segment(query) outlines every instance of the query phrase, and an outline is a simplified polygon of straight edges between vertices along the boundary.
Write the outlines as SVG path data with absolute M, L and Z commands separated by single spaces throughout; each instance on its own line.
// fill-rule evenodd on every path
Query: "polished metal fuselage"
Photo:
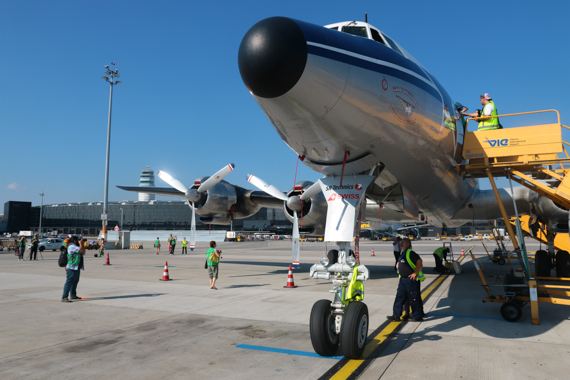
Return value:
M 389 175 L 377 182 L 379 186 L 388 187 L 399 183 L 417 204 L 420 212 L 429 224 L 453 226 L 465 223 L 451 221 L 457 211 L 463 208 L 477 190 L 477 181 L 461 178 L 455 170 L 456 161 L 460 159 L 463 132 L 461 122 L 456 122 L 453 103 L 445 91 L 426 70 L 404 51 L 405 57 L 384 45 L 372 40 L 297 21 L 307 38 L 308 56 L 304 72 L 294 87 L 284 95 L 274 98 L 254 97 L 266 114 L 280 136 L 298 155 L 305 156 L 304 164 L 326 175 L 340 175 L 345 152 L 349 152 L 344 171 L 344 176 L 366 172 L 378 165 Z M 455 128 L 449 127 L 451 118 Z

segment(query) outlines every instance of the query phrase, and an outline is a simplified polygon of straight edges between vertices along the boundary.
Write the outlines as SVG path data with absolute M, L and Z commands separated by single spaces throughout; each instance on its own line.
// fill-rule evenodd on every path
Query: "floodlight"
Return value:
M 105 69 L 106 67 L 108 70 L 109 66 L 110 65 L 105 65 Z
M 110 75 L 112 74 L 112 72 L 108 70 L 104 72 L 107 74 Z
M 121 81 L 117 81 L 117 82 L 114 83 L 116 84 L 121 84 L 122 82 Z
M 104 76 L 101 78 L 104 79 L 107 81 L 109 80 L 109 78 Z

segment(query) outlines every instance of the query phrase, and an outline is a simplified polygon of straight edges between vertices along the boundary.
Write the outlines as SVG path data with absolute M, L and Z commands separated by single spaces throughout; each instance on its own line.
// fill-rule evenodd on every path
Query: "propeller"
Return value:
M 278 199 L 285 201 L 290 209 L 294 211 L 292 238 L 292 266 L 296 268 L 299 266 L 300 259 L 299 240 L 299 231 L 297 211 L 301 211 L 303 207 L 301 197 L 294 196 L 288 197 L 276 187 L 267 183 L 256 176 L 247 174 L 247 181 L 257 188 Z M 304 199 L 310 198 L 309 196 Z M 309 189 L 313 187 L 312 185 Z M 320 187 L 318 189 L 320 192 Z
M 192 210 L 191 230 L 190 237 L 190 250 L 193 251 L 195 247 L 196 235 L 195 205 L 194 203 L 200 199 L 200 194 L 206 192 L 218 183 L 230 173 L 236 166 L 232 163 L 227 165 L 202 183 L 196 181 L 193 187 L 199 185 L 199 188 L 188 188 L 180 181 L 163 171 L 159 171 L 158 176 L 160 178 L 174 188 L 184 193 L 185 198 L 189 201 L 189 205 Z

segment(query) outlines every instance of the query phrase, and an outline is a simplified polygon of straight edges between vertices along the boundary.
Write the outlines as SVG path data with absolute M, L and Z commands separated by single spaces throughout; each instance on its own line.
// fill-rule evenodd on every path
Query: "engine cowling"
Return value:
M 231 208 L 237 203 L 237 194 L 234 186 L 224 181 L 221 181 L 215 185 L 206 192 L 200 194 L 199 200 L 195 202 L 196 212 L 200 215 L 226 215 Z M 202 182 L 204 181 L 209 177 L 202 177 L 195 182 Z M 196 187 L 200 186 L 195 184 L 192 188 Z
M 320 235 L 324 234 L 324 229 L 326 221 L 327 209 L 328 207 L 326 201 L 322 192 L 320 192 L 307 200 L 302 202 L 302 208 L 297 213 L 299 220 L 299 226 L 302 234 L 307 234 Z M 313 182 L 307 181 L 297 182 L 294 188 L 287 193 L 287 196 L 292 200 L 284 203 L 284 211 L 288 220 L 293 223 L 294 217 L 294 211 L 289 206 L 295 207 L 292 203 L 296 204 L 300 195 L 313 184 Z

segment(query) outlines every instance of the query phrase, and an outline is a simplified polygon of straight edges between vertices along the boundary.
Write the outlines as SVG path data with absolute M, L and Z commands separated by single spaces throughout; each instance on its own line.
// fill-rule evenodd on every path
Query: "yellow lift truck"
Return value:
M 525 228 L 532 237 L 542 238 L 548 247 L 548 251 L 537 251 L 535 255 L 535 269 L 531 271 L 524 241 L 522 224 L 518 216 L 511 223 L 502 202 L 494 178 L 499 177 L 507 177 L 512 187 L 512 180 L 550 199 L 561 207 L 570 210 L 570 159 L 565 146 L 570 144 L 562 140 L 562 128 L 570 129 L 561 124 L 558 110 L 547 110 L 504 115 L 500 118 L 545 113 L 556 113 L 557 123 L 472 132 L 466 132 L 463 150 L 463 158 L 469 160 L 457 166 L 457 170 L 464 177 L 478 178 L 487 177 L 491 184 L 513 245 L 514 253 L 520 262 L 523 270 L 512 271 L 505 276 L 504 285 L 505 295 L 494 295 L 482 272 L 482 264 L 470 253 L 488 295 L 482 302 L 495 302 L 502 303 L 501 314 L 507 321 L 517 321 L 522 316 L 522 306 L 530 302 L 533 324 L 539 324 L 538 303 L 546 303 L 570 305 L 570 286 L 564 285 L 570 282 L 570 262 L 568 234 L 564 234 L 567 242 L 556 244 L 556 234 L 538 221 L 525 218 Z M 557 277 L 550 277 L 550 270 L 553 266 L 557 268 Z M 504 258 L 511 258 L 503 246 Z M 518 214 L 515 202 L 514 211 Z M 555 246 L 559 249 L 555 255 Z M 559 157 L 563 152 L 566 157 Z M 476 120 L 472 118 L 466 121 Z

